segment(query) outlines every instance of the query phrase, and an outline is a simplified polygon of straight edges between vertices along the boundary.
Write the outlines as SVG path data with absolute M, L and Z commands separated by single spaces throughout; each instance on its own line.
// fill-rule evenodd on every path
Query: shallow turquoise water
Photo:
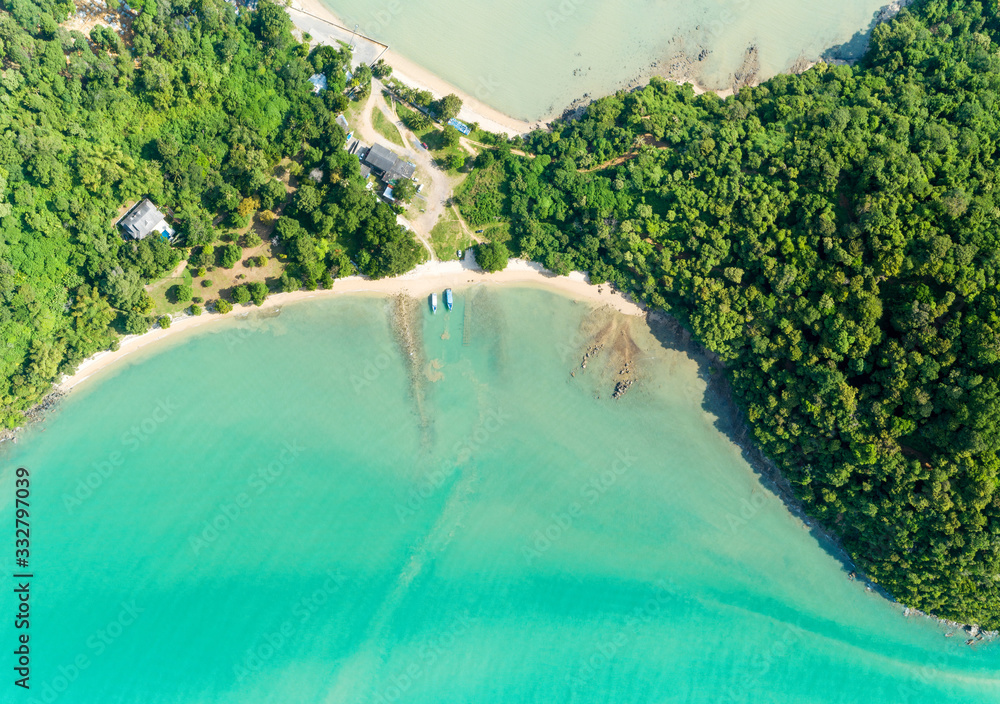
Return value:
M 695 59 L 701 56 L 689 77 L 712 89 L 729 88 L 749 46 L 757 47 L 761 77 L 766 78 L 789 69 L 801 57 L 814 62 L 829 48 L 849 42 L 857 33 L 867 29 L 885 0 L 852 0 L 833 3 L 816 0 L 711 0 L 691 2 L 680 0 L 466 0 L 322 0 L 350 29 L 357 23 L 361 33 L 389 44 L 393 49 L 484 102 L 520 119 L 535 120 L 558 113 L 586 93 L 596 98 L 614 92 L 636 77 L 648 75 L 654 62 L 660 71 L 670 67 L 679 53 Z
M 228 322 L 134 359 L 71 394 L 58 413 L 2 454 L 0 525 L 12 525 L 13 466 L 24 465 L 32 471 L 32 691 L 17 701 L 190 703 L 435 702 L 984 702 L 1000 697 L 1000 649 L 970 649 L 929 620 L 902 617 L 900 609 L 845 578 L 844 569 L 759 481 L 704 408 L 704 385 L 694 361 L 637 331 L 642 380 L 621 401 L 612 401 L 599 359 L 579 370 L 585 305 L 535 289 L 458 291 L 454 314 L 421 312 L 426 361 L 413 379 L 393 339 L 387 301 L 360 297 L 290 305 L 277 318 Z M 463 345 L 463 313 L 473 295 L 469 345 Z M 7 616 L 0 632 L 5 653 L 15 636 Z M 12 592 L 4 585 L 3 612 L 13 614 Z

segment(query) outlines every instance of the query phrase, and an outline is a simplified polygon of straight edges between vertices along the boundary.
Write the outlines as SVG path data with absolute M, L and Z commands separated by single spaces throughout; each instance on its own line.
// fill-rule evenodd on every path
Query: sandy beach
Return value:
M 478 269 L 471 256 L 463 261 L 439 262 L 424 264 L 399 277 L 376 280 L 355 276 L 336 280 L 332 289 L 275 294 L 269 297 L 261 307 L 237 305 L 229 314 L 205 313 L 199 316 L 186 316 L 175 319 L 167 330 L 158 328 L 145 334 L 121 338 L 119 350 L 101 352 L 84 361 L 73 375 L 64 377 L 56 387 L 56 391 L 67 392 L 133 353 L 168 339 L 177 339 L 183 335 L 225 319 L 237 317 L 259 310 L 272 310 L 295 302 L 348 294 L 394 295 L 398 293 L 420 298 L 449 287 L 459 292 L 462 288 L 478 284 L 512 284 L 544 287 L 579 301 L 609 306 L 626 315 L 645 315 L 645 309 L 606 284 L 592 285 L 583 272 L 574 272 L 567 276 L 558 276 L 535 263 L 522 260 L 511 260 L 505 270 L 491 274 Z
M 523 134 L 546 126 L 543 121 L 529 122 L 511 117 L 492 107 L 447 82 L 403 56 L 390 49 L 383 54 L 384 45 L 363 37 L 353 37 L 353 31 L 343 29 L 348 25 L 335 15 L 318 0 L 292 0 L 288 10 L 293 23 L 300 31 L 309 33 L 315 41 L 334 45 L 338 41 L 350 42 L 354 38 L 356 65 L 363 62 L 370 63 L 380 56 L 393 68 L 393 77 L 414 88 L 429 91 L 437 98 L 454 93 L 462 99 L 463 106 L 458 118 L 468 123 L 477 123 L 485 130 L 511 136 Z
M 309 33 L 314 41 L 330 44 L 338 42 L 353 43 L 355 64 L 372 63 L 378 58 L 382 58 L 393 67 L 393 77 L 412 87 L 431 92 L 436 98 L 453 93 L 463 99 L 463 106 L 458 118 L 468 123 L 477 123 L 485 130 L 510 136 L 525 134 L 536 129 L 547 129 L 550 121 L 562 115 L 562 110 L 534 121 L 527 121 L 515 118 L 483 102 L 484 95 L 491 93 L 491 87 L 485 84 L 473 95 L 455 86 L 379 41 L 355 34 L 349 24 L 336 15 L 318 0 L 291 0 L 288 11 L 293 23 L 300 32 Z M 658 75 L 681 84 L 690 83 L 696 94 L 713 92 L 723 99 L 735 93 L 732 88 L 712 89 L 702 86 L 689 74 L 696 66 L 690 61 L 684 59 L 685 71 L 655 71 L 622 83 L 617 89 L 632 90 L 647 85 L 651 76 Z M 571 111 L 587 105 L 598 96 L 579 98 L 563 108 Z M 756 79 L 746 82 L 754 85 Z

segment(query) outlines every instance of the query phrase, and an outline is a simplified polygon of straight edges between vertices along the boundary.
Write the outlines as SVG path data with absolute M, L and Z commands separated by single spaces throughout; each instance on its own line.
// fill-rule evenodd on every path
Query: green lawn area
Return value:
M 342 113 L 348 122 L 349 127 L 348 132 L 354 130 L 364 107 L 366 103 L 350 100 L 347 109 Z
M 483 143 L 485 140 L 484 138 L 492 133 L 480 128 L 478 128 L 471 132 L 471 133 L 468 137 L 471 141 Z
M 154 301 L 153 316 L 158 317 L 165 314 L 175 315 L 185 312 L 193 302 L 174 303 L 168 298 L 169 289 L 176 284 L 187 284 L 192 286 L 193 296 L 203 300 L 198 304 L 203 307 L 222 298 L 231 299 L 230 293 L 233 287 L 239 284 L 260 281 L 268 283 L 272 288 L 284 270 L 284 254 L 281 247 L 272 247 L 270 240 L 274 228 L 273 224 L 265 225 L 255 218 L 246 227 L 214 243 L 216 251 L 230 241 L 237 241 L 252 229 L 261 239 L 261 243 L 253 247 L 242 248 L 240 259 L 229 269 L 216 265 L 209 266 L 204 276 L 198 277 L 193 268 L 187 264 L 179 276 L 168 277 L 146 287 L 148 293 Z M 268 259 L 264 267 L 250 266 L 249 259 L 262 255 Z M 275 209 L 280 214 L 287 201 Z
M 475 230 L 482 229 L 485 231 L 478 236 L 490 241 L 507 242 L 510 240 L 510 222 L 505 220 L 477 228 Z
M 372 120 L 374 128 L 379 134 L 392 143 L 401 146 L 406 146 L 402 136 L 397 128 L 381 109 L 376 105 L 372 111 Z
M 489 238 L 502 239 L 508 236 L 506 220 L 503 216 L 504 204 L 504 173 L 502 167 L 498 162 L 487 167 L 475 170 L 471 175 L 455 188 L 454 199 L 457 203 L 464 219 L 472 230 L 491 229 L 503 225 L 504 229 L 491 235 L 489 230 L 483 235 Z
M 405 120 L 416 114 L 415 110 L 409 106 L 400 102 L 395 102 L 395 108 L 400 119 Z M 424 136 L 435 129 L 434 125 L 424 130 L 414 130 L 414 132 L 419 138 L 423 140 Z
M 173 286 L 179 284 L 192 285 L 192 276 L 189 269 L 185 267 L 181 276 L 165 278 L 150 286 L 147 290 L 154 302 L 153 315 L 158 316 L 166 314 L 176 314 L 182 312 L 190 306 L 192 302 L 174 303 L 167 298 L 167 291 Z M 200 295 L 195 290 L 194 295 Z
M 457 259 L 456 251 L 460 249 L 465 250 L 474 243 L 471 237 L 467 235 L 453 210 L 448 208 L 431 231 L 430 236 L 431 245 L 439 259 L 446 261 Z

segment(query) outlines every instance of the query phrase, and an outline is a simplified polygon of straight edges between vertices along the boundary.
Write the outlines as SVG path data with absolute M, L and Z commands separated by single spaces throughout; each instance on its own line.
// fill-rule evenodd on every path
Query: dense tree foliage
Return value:
M 242 255 L 242 249 L 236 243 L 230 243 L 218 249 L 218 260 L 219 266 L 228 269 L 233 268 L 239 261 Z
M 415 197 L 417 192 L 416 185 L 411 179 L 404 178 L 396 181 L 393 187 L 393 197 L 397 202 L 408 203 Z
M 181 303 L 190 302 L 193 296 L 193 291 L 191 286 L 187 284 L 178 284 L 171 287 L 169 293 L 171 300 L 175 303 Z
M 456 94 L 450 94 L 430 103 L 430 108 L 443 122 L 457 117 L 462 107 L 462 101 Z
M 560 272 L 586 268 L 597 280 L 612 280 L 677 315 L 722 361 L 762 449 L 778 463 L 807 510 L 839 535 L 861 567 L 905 603 L 941 615 L 1000 627 L 1000 462 L 1000 226 L 1000 24 L 995 3 L 930 0 L 875 28 L 869 53 L 858 67 L 820 65 L 801 75 L 782 75 L 725 101 L 662 81 L 592 103 L 582 118 L 530 136 L 524 145 L 534 158 L 515 156 L 507 146 L 477 159 L 477 171 L 461 198 L 464 215 L 475 224 L 509 218 L 512 250 Z
M 278 159 L 292 156 L 327 169 L 322 186 L 299 189 L 285 233 L 294 274 L 311 283 L 353 271 L 350 258 L 375 277 L 408 269 L 419 257 L 419 248 L 396 222 L 393 211 L 363 189 L 356 159 L 344 152 L 345 135 L 334 119 L 348 102 L 342 93 L 351 52 L 322 45 L 311 52 L 292 37 L 287 12 L 265 0 L 254 11 L 240 10 L 222 0 L 138 0 L 131 47 L 112 29 L 97 26 L 89 37 L 59 28 L 73 4 L 48 0 L 0 0 L 0 219 L 0 427 L 19 424 L 25 410 L 50 388 L 52 381 L 91 354 L 112 345 L 119 334 L 148 330 L 152 304 L 143 287 L 178 264 L 182 251 L 157 238 L 125 242 L 113 225 L 124 206 L 148 196 L 173 219 L 182 245 L 193 247 L 199 266 L 232 265 L 242 254 L 236 245 L 214 249 L 219 224 L 243 228 L 258 207 L 274 208 L 286 201 L 285 187 L 271 175 Z M 308 79 L 315 71 L 327 75 L 329 89 L 316 96 Z
M 386 63 L 384 59 L 380 59 L 375 65 L 371 67 L 372 73 L 375 78 L 381 79 L 385 79 L 392 75 L 393 67 Z
M 476 245 L 475 250 L 476 262 L 482 269 L 490 273 L 500 271 L 506 268 L 510 257 L 510 253 L 507 247 L 503 242 L 497 241 L 492 241 Z

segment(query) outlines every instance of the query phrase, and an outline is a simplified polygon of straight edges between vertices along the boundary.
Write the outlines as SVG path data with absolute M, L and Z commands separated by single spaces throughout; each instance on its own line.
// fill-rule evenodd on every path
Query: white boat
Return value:
M 436 313 L 438 305 L 437 298 L 437 293 L 432 293 L 430 297 L 430 304 L 432 313 Z

